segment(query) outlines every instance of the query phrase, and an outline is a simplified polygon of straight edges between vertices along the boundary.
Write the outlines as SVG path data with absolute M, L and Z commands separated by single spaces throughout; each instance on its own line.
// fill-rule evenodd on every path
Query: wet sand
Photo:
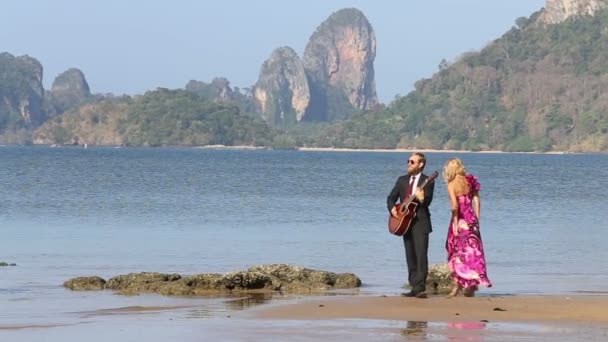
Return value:
M 490 296 L 471 298 L 456 298 L 432 297 L 428 299 L 405 298 L 397 296 L 336 296 L 314 297 L 303 296 L 289 297 L 261 297 L 253 295 L 234 298 L 224 298 L 210 305 L 204 302 L 172 305 L 134 305 L 75 312 L 69 321 L 57 322 L 23 322 L 0 326 L 0 339 L 26 341 L 49 340 L 77 340 L 85 337 L 92 342 L 114 339 L 122 340 L 125 336 L 152 341 L 176 340 L 187 341 L 212 340 L 232 340 L 265 341 L 269 339 L 303 341 L 370 341 L 418 340 L 499 340 L 606 341 L 608 337 L 608 296 Z
M 49 328 L 64 327 L 76 325 L 77 324 L 24 324 L 22 325 L 0 325 L 0 331 L 5 330 L 13 330 L 34 329 L 44 329 Z
M 492 340 L 509 341 L 513 340 L 592 341 L 608 341 L 608 296 L 599 295 L 589 296 L 487 296 L 471 298 L 459 298 L 431 297 L 427 299 L 407 298 L 396 296 L 361 296 L 306 299 L 284 303 L 266 305 L 250 310 L 251 318 L 274 324 L 282 322 L 299 322 L 307 327 L 307 332 L 301 331 L 298 336 L 312 340 L 333 335 L 338 340 L 362 341 L 371 334 L 391 340 L 397 338 L 435 340 L 455 339 L 462 340 Z
M 604 324 L 608 325 L 608 296 L 491 296 L 470 298 L 460 297 L 451 298 L 439 297 L 431 297 L 427 299 L 407 298 L 396 296 L 384 296 L 368 297 L 361 296 L 357 297 L 341 297 L 305 300 L 288 304 L 259 307 L 255 312 L 255 317 L 263 319 L 323 320 L 342 319 L 359 319 L 462 322 L 467 321 L 537 322 L 574 323 L 578 322 Z

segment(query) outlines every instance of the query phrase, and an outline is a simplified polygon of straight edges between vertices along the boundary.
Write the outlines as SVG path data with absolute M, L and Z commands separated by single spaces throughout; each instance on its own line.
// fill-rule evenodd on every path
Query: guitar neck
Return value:
M 421 190 L 425 188 L 428 183 L 428 177 L 423 183 L 423 184 L 417 187 L 413 192 L 405 203 L 409 204 L 410 203 L 415 199 L 416 195 L 415 195 L 418 190 Z
M 438 176 L 438 172 L 436 170 L 432 175 L 426 178 L 422 184 L 416 188 L 407 200 L 403 205 L 407 206 L 408 205 L 415 199 L 415 194 L 418 190 L 422 190 L 423 189 Z

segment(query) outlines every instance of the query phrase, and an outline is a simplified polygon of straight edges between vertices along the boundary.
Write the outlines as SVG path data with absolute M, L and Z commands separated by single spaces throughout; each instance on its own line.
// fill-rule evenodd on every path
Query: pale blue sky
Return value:
M 57 74 L 71 67 L 80 68 L 85 74 L 93 92 L 106 92 L 134 94 L 159 87 L 182 88 L 191 79 L 209 81 L 216 76 L 227 76 L 233 86 L 248 87 L 256 82 L 261 64 L 275 48 L 286 45 L 292 47 L 301 55 L 310 36 L 318 25 L 333 12 L 344 7 L 356 7 L 365 13 L 374 28 L 377 40 L 376 85 L 381 101 L 388 102 L 398 94 L 405 94 L 411 90 L 415 81 L 433 74 L 442 58 L 453 60 L 466 51 L 479 49 L 508 30 L 519 16 L 528 16 L 544 6 L 546 0 L 402 0 L 398 1 L 314 0 L 211 1 L 205 0 L 140 1 L 112 0 L 4 0 L 0 14 L 0 51 L 7 51 L 15 55 L 27 54 L 38 59 L 44 67 L 44 84 L 48 88 Z

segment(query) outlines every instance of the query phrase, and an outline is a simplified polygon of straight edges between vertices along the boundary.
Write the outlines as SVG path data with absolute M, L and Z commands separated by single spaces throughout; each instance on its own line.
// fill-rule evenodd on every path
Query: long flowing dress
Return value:
M 456 282 L 466 289 L 477 290 L 479 285 L 489 287 L 493 286 L 487 276 L 485 256 L 479 228 L 479 221 L 474 211 L 472 202 L 473 194 L 480 191 L 480 185 L 476 177 L 472 175 L 467 175 L 466 180 L 469 186 L 469 193 L 457 196 L 458 204 L 458 236 L 453 235 L 452 221 L 448 230 L 446 245 L 448 257 L 448 265 Z

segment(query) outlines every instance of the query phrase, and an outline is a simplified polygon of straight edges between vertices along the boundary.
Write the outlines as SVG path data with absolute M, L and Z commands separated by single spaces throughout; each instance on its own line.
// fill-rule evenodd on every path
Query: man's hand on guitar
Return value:
M 419 202 L 423 202 L 424 200 L 424 190 L 417 190 L 415 196 L 416 194 L 416 197 Z
M 397 211 L 396 207 L 393 207 L 391 210 L 391 216 L 396 218 L 397 216 Z

